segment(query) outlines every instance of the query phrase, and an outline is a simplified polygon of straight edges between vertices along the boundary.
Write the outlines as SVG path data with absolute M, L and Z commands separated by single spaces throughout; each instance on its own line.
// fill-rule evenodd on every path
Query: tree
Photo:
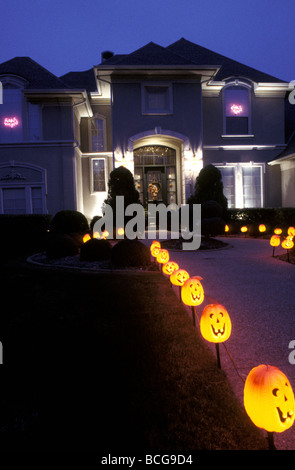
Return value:
M 208 201 L 216 201 L 226 212 L 227 206 L 227 199 L 223 193 L 223 189 L 222 176 L 220 171 L 214 165 L 210 164 L 201 170 L 196 180 L 195 187 L 195 193 L 187 200 L 188 204 L 202 204 Z
M 214 166 L 210 164 L 203 168 L 196 179 L 195 188 L 195 193 L 189 198 L 187 202 L 189 205 L 196 204 L 201 204 L 201 228 L 202 234 L 207 237 L 214 236 L 224 232 L 224 227 L 227 216 L 226 214 L 227 210 L 227 199 L 223 193 L 222 173 Z
M 114 218 L 114 225 L 116 218 L 116 196 L 124 196 L 124 213 L 127 206 L 134 203 L 140 204 L 139 193 L 136 189 L 134 179 L 132 174 L 129 170 L 122 166 L 120 166 L 112 171 L 110 174 L 110 178 L 108 184 L 108 196 L 104 203 L 109 205 L 112 207 Z M 125 217 L 125 223 L 129 219 Z

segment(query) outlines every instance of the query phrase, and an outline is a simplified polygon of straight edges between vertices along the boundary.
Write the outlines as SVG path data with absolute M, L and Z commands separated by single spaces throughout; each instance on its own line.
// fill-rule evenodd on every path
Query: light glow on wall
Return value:
M 3 123 L 4 121 L 4 126 L 7 127 L 13 128 L 19 125 L 19 122 L 17 118 L 15 117 L 5 117 Z
M 242 113 L 243 111 L 243 107 L 241 105 L 233 104 L 232 104 L 230 108 L 231 112 L 236 115 L 238 115 Z

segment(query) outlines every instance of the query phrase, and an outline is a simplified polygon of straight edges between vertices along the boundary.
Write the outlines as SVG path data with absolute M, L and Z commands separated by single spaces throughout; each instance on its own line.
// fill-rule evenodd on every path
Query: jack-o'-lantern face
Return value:
M 256 426 L 264 429 L 270 432 L 282 432 L 292 426 L 295 416 L 295 406 L 293 390 L 288 379 L 285 374 L 275 367 L 267 365 L 260 365 L 251 370 L 246 380 L 244 388 L 244 401 L 245 409 L 250 418 Z
M 151 245 L 150 250 L 151 251 L 152 251 L 154 247 L 158 247 L 161 248 L 161 245 L 159 241 L 155 240 L 154 240 Z
M 163 264 L 169 261 L 169 254 L 168 250 L 164 249 L 160 249 L 157 258 L 157 262 L 161 264 Z
M 209 341 L 214 343 L 218 343 L 226 341 L 229 337 L 231 333 L 231 321 L 228 313 L 224 306 L 217 304 L 209 304 L 203 310 L 200 322 L 200 327 L 202 335 L 205 339 Z
M 197 306 L 201 304 L 203 302 L 204 298 L 204 292 L 203 287 L 200 281 L 203 278 L 199 277 L 193 277 L 195 278 L 190 278 L 183 284 L 181 292 L 181 297 L 184 304 L 191 306 Z
M 170 279 L 171 283 L 174 285 L 179 286 L 183 286 L 184 282 L 188 279 L 189 279 L 189 275 L 188 272 L 183 269 L 178 269 L 171 274 Z
M 274 230 L 274 234 L 279 235 L 283 234 L 282 233 L 282 229 L 280 228 L 275 228 Z
M 175 271 L 179 269 L 179 267 L 177 263 L 173 261 L 167 261 L 163 266 L 163 273 L 169 275 L 169 276 Z
M 266 226 L 264 224 L 260 224 L 259 227 L 259 232 L 262 233 L 266 231 Z
M 284 239 L 286 240 L 283 240 L 282 244 L 282 248 L 287 249 L 287 250 L 293 248 L 294 244 L 293 240 L 288 238 Z
M 271 235 L 270 241 L 270 245 L 274 247 L 276 247 L 280 245 L 280 236 L 278 235 L 273 235 L 272 237 Z
M 161 249 L 160 247 L 156 246 L 155 245 L 151 251 L 151 255 L 155 258 L 157 258 L 158 255 Z

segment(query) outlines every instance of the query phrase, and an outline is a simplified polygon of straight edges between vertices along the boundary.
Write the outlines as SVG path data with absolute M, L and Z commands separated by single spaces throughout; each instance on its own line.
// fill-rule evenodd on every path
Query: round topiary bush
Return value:
M 72 210 L 64 210 L 57 212 L 53 218 L 51 223 L 51 227 L 54 232 L 67 234 L 76 233 L 82 234 L 86 233 L 89 229 L 89 225 L 87 220 L 85 216 L 81 212 Z
M 51 232 L 48 237 L 46 244 L 46 254 L 47 258 L 53 259 L 77 255 L 79 252 L 80 247 L 82 243 L 82 239 L 80 235 L 76 234 L 69 234 L 57 233 Z
M 110 259 L 111 255 L 111 251 L 112 249 L 111 244 L 106 240 L 93 238 L 82 244 L 80 251 L 80 261 L 99 261 L 106 260 Z
M 147 266 L 151 264 L 150 251 L 148 247 L 138 240 L 132 240 L 126 239 L 118 242 L 112 249 L 111 256 L 111 260 L 113 264 L 117 266 L 134 267 L 143 266 Z

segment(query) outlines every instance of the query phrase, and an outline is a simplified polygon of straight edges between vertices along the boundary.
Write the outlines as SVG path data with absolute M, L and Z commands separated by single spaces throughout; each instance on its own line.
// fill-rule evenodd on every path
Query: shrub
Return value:
M 27 255 L 32 252 L 43 251 L 45 248 L 46 239 L 51 218 L 50 215 L 45 214 L 21 215 L 14 215 L 6 214 L 4 215 L 0 215 L 0 242 L 2 247 L 6 247 L 2 251 L 2 259 L 12 259 L 18 256 Z
M 89 229 L 88 221 L 84 215 L 80 212 L 72 210 L 63 210 L 56 213 L 52 220 L 51 226 L 53 231 L 59 233 L 68 234 L 75 233 L 82 234 L 86 233 Z
M 79 252 L 80 247 L 82 243 L 82 239 L 81 235 L 75 234 L 71 234 L 57 233 L 51 232 L 48 237 L 46 247 L 46 254 L 48 258 L 53 259 L 77 255 Z
M 83 243 L 80 249 L 80 257 L 81 261 L 100 261 L 110 259 L 112 247 L 109 241 L 100 239 L 93 238 L 84 243 Z
M 111 260 L 114 265 L 119 266 L 148 266 L 151 262 L 150 251 L 148 247 L 138 240 L 132 240 L 126 239 L 118 242 L 112 249 L 111 256 Z

